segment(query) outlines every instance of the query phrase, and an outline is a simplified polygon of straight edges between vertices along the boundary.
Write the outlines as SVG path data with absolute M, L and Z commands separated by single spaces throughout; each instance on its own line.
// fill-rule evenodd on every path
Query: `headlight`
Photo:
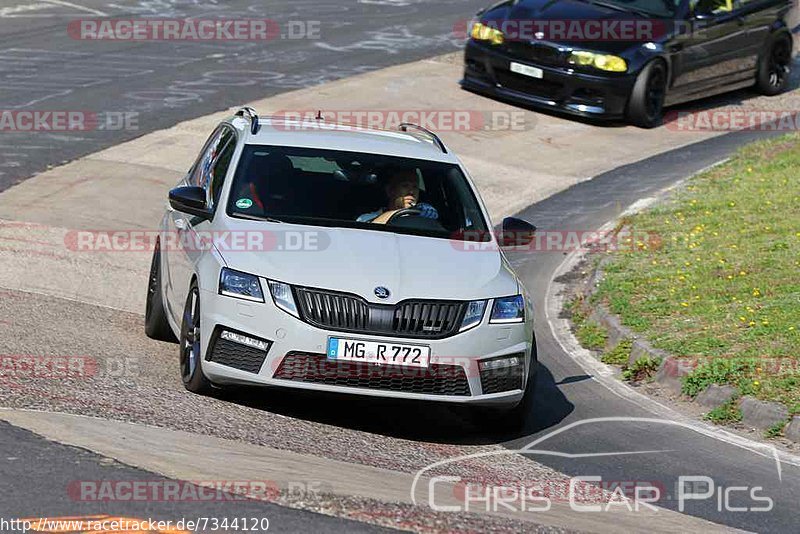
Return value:
M 524 309 L 525 305 L 522 295 L 495 299 L 493 305 L 490 323 L 516 323 L 523 322 L 525 317 Z
M 291 285 L 280 282 L 269 280 L 268 283 L 275 305 L 285 311 L 299 318 L 299 316 L 293 296 Z
M 223 268 L 220 276 L 219 293 L 228 296 L 253 301 L 264 302 L 264 298 L 259 279 L 257 276 L 233 270 L 227 268 Z
M 467 330 L 478 325 L 482 321 L 486 305 L 486 300 L 481 300 L 479 301 L 473 301 L 469 303 L 460 328 L 459 332 Z
M 568 63 L 580 66 L 590 66 L 601 70 L 613 72 L 623 72 L 627 71 L 627 63 L 623 58 L 613 55 L 599 54 L 587 51 L 573 51 L 568 59 Z
M 481 41 L 488 41 L 492 44 L 499 45 L 504 42 L 504 34 L 499 30 L 478 22 L 473 25 L 470 35 L 473 39 Z

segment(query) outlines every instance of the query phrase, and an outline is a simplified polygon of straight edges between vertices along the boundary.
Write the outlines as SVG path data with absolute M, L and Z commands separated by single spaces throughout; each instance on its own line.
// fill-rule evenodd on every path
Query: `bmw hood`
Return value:
M 525 28 L 524 23 L 534 22 L 541 25 L 545 30 L 541 40 L 578 49 L 588 49 L 607 53 L 620 54 L 632 47 L 636 48 L 648 40 L 658 41 L 671 32 L 672 24 L 666 20 L 647 18 L 634 12 L 626 12 L 581 0 L 523 0 L 518 2 L 510 2 L 504 3 L 482 14 L 479 19 L 484 22 L 492 22 L 495 27 L 500 27 L 503 22 L 510 22 L 510 28 Z M 520 39 L 526 42 L 535 41 L 531 29 L 520 34 Z M 631 40 L 625 40 L 622 36 L 635 34 L 636 30 L 646 32 Z M 589 39 L 591 31 L 602 31 L 601 38 Z M 560 35 L 573 36 L 559 38 Z M 590 20 L 594 25 L 587 24 Z
M 363 229 L 317 227 L 287 224 L 231 220 L 227 226 L 232 235 L 238 235 L 239 242 L 221 241 L 217 248 L 229 268 L 294 285 L 318 288 L 357 294 L 372 302 L 393 303 L 412 298 L 459 300 L 470 300 L 512 295 L 520 292 L 516 278 L 506 260 L 493 244 L 481 244 Z M 389 297 L 381 299 L 375 296 L 378 287 L 388 289 Z

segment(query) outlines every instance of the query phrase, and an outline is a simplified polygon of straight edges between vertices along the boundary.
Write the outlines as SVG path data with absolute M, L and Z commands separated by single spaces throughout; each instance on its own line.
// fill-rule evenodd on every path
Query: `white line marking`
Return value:
M 48 3 L 53 4 L 64 7 L 67 7 L 83 11 L 103 17 L 108 16 L 107 14 L 101 11 L 91 8 L 82 6 L 63 0 L 42 0 Z

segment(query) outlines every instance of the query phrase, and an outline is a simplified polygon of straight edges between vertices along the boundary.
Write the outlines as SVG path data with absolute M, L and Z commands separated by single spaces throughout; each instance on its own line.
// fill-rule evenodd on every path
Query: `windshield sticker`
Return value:
M 242 198 L 238 200 L 237 200 L 235 204 L 237 208 L 243 209 L 247 209 L 251 207 L 253 205 L 253 201 L 251 199 L 247 198 Z

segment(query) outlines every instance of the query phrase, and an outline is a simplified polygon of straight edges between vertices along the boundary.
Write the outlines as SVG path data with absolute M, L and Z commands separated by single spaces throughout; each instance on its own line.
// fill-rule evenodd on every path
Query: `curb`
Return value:
M 588 311 L 588 320 L 593 321 L 603 327 L 608 334 L 605 350 L 614 349 L 622 340 L 631 339 L 631 350 L 627 365 L 631 365 L 639 358 L 647 358 L 661 362 L 654 376 L 654 381 L 677 394 L 682 394 L 683 377 L 688 375 L 697 367 L 697 361 L 678 358 L 662 350 L 655 348 L 646 340 L 622 324 L 620 318 L 601 304 L 588 304 L 602 279 L 601 263 L 591 276 L 589 283 L 584 285 L 579 292 Z M 787 426 L 782 427 L 784 437 L 796 443 L 800 443 L 800 416 L 795 416 L 790 420 L 788 408 L 780 403 L 760 400 L 750 396 L 744 396 L 736 403 L 742 414 L 742 422 L 749 427 L 763 431 L 776 430 L 781 423 Z M 717 408 L 737 399 L 738 391 L 734 386 L 711 384 L 698 394 L 692 401 L 710 410 Z

